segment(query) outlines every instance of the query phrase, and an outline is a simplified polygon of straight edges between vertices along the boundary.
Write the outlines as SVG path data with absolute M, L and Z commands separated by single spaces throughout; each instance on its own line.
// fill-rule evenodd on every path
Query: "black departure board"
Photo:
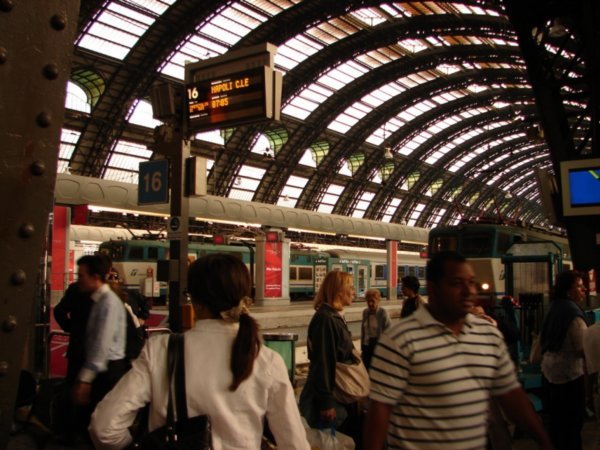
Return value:
M 261 67 L 238 72 L 221 77 L 194 82 L 186 86 L 188 129 L 190 133 L 253 122 L 270 118 L 271 112 L 267 110 L 267 102 L 272 100 L 272 96 L 269 96 L 266 87 L 266 77 L 270 72 L 270 68 Z

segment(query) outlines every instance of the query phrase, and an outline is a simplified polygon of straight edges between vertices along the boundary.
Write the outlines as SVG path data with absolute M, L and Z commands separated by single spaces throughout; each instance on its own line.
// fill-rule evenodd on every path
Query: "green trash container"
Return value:
M 263 333 L 263 339 L 265 346 L 269 347 L 281 355 L 286 365 L 291 383 L 294 385 L 295 367 L 295 350 L 296 342 L 298 339 L 298 335 L 293 333 Z

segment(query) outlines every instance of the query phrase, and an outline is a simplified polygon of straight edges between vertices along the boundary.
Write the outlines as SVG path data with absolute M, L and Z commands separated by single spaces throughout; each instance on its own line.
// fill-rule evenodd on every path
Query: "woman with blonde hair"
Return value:
M 333 393 L 335 385 L 336 362 L 352 362 L 353 344 L 352 337 L 342 313 L 345 307 L 352 303 L 355 293 L 352 274 L 339 271 L 332 271 L 327 274 L 314 300 L 315 313 L 309 324 L 307 340 L 308 357 L 310 361 L 307 380 L 300 397 L 300 411 L 312 428 L 327 428 L 334 425 L 340 431 L 353 437 L 356 443 L 361 445 L 357 435 L 360 431 L 357 403 L 342 404 L 335 400 Z
M 261 343 L 257 322 L 249 313 L 251 279 L 247 268 L 239 258 L 228 254 L 211 254 L 199 258 L 189 267 L 188 286 L 197 320 L 195 327 L 184 333 L 184 359 L 188 416 L 208 415 L 212 423 L 212 450 L 260 448 L 265 417 L 279 448 L 305 450 L 309 447 L 285 364 L 281 356 Z M 98 406 L 94 414 L 90 430 L 96 449 L 119 449 L 127 447 L 133 441 L 128 429 L 133 422 L 139 408 L 150 402 L 149 425 L 150 432 L 166 423 L 168 391 L 167 364 L 168 335 L 157 335 L 150 338 L 132 368 Z

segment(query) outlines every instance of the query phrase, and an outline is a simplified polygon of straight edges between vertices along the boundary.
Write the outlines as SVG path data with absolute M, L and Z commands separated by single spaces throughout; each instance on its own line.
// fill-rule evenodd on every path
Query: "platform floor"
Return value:
M 68 446 L 60 443 L 51 435 L 37 431 L 19 433 L 11 438 L 6 450 L 93 450 L 92 446 L 86 443 L 80 443 Z M 583 440 L 583 450 L 600 450 L 600 421 L 591 418 L 584 426 L 582 434 Z M 516 436 L 513 440 L 511 449 L 501 449 L 504 450 L 536 450 L 539 448 L 534 441 L 528 438 Z

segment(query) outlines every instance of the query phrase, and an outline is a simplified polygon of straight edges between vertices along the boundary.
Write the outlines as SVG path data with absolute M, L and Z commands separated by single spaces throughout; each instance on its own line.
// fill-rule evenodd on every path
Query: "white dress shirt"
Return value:
M 126 335 L 126 311 L 121 300 L 110 288 L 107 284 L 103 284 L 90 296 L 94 303 L 92 307 L 86 328 L 85 349 L 85 361 L 78 377 L 80 381 L 91 383 L 99 373 L 106 371 L 109 361 L 121 360 L 125 357 Z
M 600 322 L 596 322 L 584 331 L 583 336 L 583 345 L 587 367 L 587 370 L 589 374 L 600 372 Z
M 295 449 L 309 450 L 309 446 L 284 361 L 279 354 L 263 345 L 255 362 L 251 376 L 242 382 L 235 392 L 228 390 L 232 380 L 230 362 L 232 345 L 238 329 L 238 324 L 227 323 L 221 320 L 199 320 L 193 329 L 185 333 L 185 365 L 188 417 L 206 414 L 212 419 L 213 450 L 259 449 L 263 428 L 263 417 L 266 417 L 280 450 Z M 93 415 L 90 427 L 91 436 L 97 449 L 120 449 L 129 445 L 132 439 L 128 430 L 139 408 L 151 401 L 149 429 L 153 430 L 165 424 L 168 393 L 166 368 L 168 335 L 159 335 L 150 338 L 132 368 L 98 406 Z

